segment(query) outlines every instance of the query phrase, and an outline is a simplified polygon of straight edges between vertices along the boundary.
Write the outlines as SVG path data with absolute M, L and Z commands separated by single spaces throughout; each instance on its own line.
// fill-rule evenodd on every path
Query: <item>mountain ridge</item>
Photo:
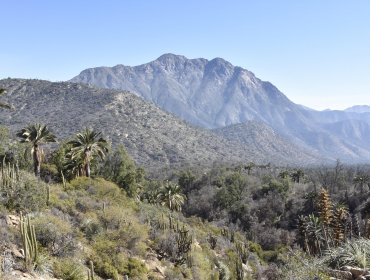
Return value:
M 318 111 L 306 108 L 291 101 L 271 83 L 260 80 L 251 72 L 241 67 L 235 66 L 220 57 L 209 60 L 200 58 L 194 59 L 188 59 L 184 56 L 166 54 L 153 61 L 137 66 L 129 66 L 119 65 L 112 67 L 86 69 L 70 81 L 90 84 L 104 88 L 115 88 L 129 90 L 142 98 L 155 104 L 164 110 L 170 112 L 194 125 L 210 129 L 223 127 L 253 120 L 265 123 L 291 142 L 306 150 L 312 150 L 332 160 L 339 159 L 350 162 L 370 161 L 370 146 L 364 137 L 369 133 L 363 130 L 363 135 L 357 138 L 354 145 L 351 138 L 337 133 L 339 129 L 333 124 L 349 120 L 357 120 L 363 122 L 363 127 L 370 122 L 370 113 L 359 114 L 355 112 L 333 111 Z
M 92 127 L 103 132 L 114 145 L 123 144 L 137 163 L 149 169 L 160 167 L 193 164 L 211 165 L 216 162 L 223 163 L 240 163 L 248 161 L 255 161 L 256 163 L 297 164 L 309 163 L 316 164 L 320 162 L 317 156 L 306 154 L 300 157 L 298 151 L 296 157 L 289 157 L 279 156 L 262 153 L 253 146 L 246 147 L 240 143 L 232 141 L 205 129 L 194 127 L 163 111 L 153 104 L 144 101 L 140 98 L 131 93 L 117 90 L 102 89 L 82 84 L 63 82 L 54 83 L 46 81 L 34 80 L 5 79 L 0 81 L 0 87 L 7 90 L 6 98 L 13 105 L 14 110 L 0 110 L 0 124 L 11 127 L 13 135 L 18 130 L 31 123 L 39 122 L 48 124 L 62 138 L 70 137 L 75 133 L 85 127 Z M 266 144 L 270 141 L 272 137 L 267 137 Z

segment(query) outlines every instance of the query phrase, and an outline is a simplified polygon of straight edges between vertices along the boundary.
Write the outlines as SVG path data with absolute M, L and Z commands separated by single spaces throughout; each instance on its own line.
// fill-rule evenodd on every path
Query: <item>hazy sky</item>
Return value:
M 270 81 L 293 101 L 317 109 L 333 108 L 341 109 L 356 104 L 370 104 L 370 1 L 314 0 L 253 0 L 228 1 L 208 0 L 116 0 L 72 0 L 55 1 L 47 0 L 0 0 L 0 77 L 36 78 L 57 81 L 70 79 L 86 68 L 122 64 L 134 66 L 154 60 L 164 53 L 182 54 L 190 58 L 203 57 L 209 59 L 221 57 L 256 74 L 260 79 Z

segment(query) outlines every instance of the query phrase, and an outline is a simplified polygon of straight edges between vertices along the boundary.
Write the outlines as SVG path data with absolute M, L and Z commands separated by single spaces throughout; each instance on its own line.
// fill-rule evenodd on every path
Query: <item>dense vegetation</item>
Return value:
M 12 272 L 23 271 L 40 275 L 45 274 L 68 280 L 95 279 L 328 279 L 337 270 L 347 264 L 364 269 L 370 266 L 370 202 L 368 198 L 370 182 L 370 168 L 366 166 L 346 166 L 338 161 L 335 166 L 306 169 L 286 168 L 248 163 L 231 166 L 216 165 L 212 168 L 188 168 L 164 171 L 156 176 L 147 177 L 144 169 L 137 167 L 123 146 L 111 147 L 99 132 L 87 129 L 68 139 L 57 139 L 52 130 L 42 125 L 31 125 L 16 134 L 21 141 L 11 140 L 6 127 L 0 127 L 0 252 L 1 264 L 0 277 L 11 279 Z M 46 144 L 57 140 L 58 144 Z

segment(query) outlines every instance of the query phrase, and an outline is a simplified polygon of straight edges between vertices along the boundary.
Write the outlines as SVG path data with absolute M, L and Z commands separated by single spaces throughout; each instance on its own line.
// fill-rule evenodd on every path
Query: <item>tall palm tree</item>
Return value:
M 11 106 L 8 104 L 1 102 L 0 103 L 0 108 L 4 108 L 11 109 Z M 0 88 L 0 95 L 4 94 L 5 93 L 5 89 Z
M 70 155 L 70 159 L 74 161 L 74 159 L 83 161 L 84 169 L 86 177 L 90 177 L 91 171 L 90 165 L 93 158 L 97 156 L 104 160 L 105 155 L 109 150 L 107 141 L 101 137 L 101 132 L 97 132 L 93 130 L 87 128 L 81 132 L 76 134 L 76 138 L 68 142 L 67 144 L 71 145 Z
M 33 156 L 34 170 L 35 176 L 40 177 L 41 159 L 42 150 L 40 149 L 40 145 L 45 143 L 56 142 L 56 136 L 50 132 L 46 125 L 38 124 L 34 124 L 26 127 L 16 134 L 20 139 L 20 143 L 31 143 L 32 147 L 31 152 Z
M 160 191 L 158 195 L 158 200 L 161 205 L 166 206 L 172 211 L 174 210 L 179 211 L 181 211 L 182 206 L 185 202 L 186 197 L 185 196 L 181 191 L 180 187 L 178 185 L 170 184 L 172 183 L 167 183 Z

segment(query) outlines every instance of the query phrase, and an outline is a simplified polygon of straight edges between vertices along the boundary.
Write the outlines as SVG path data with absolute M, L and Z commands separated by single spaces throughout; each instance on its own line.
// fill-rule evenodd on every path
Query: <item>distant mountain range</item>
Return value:
M 243 68 L 234 66 L 230 63 L 220 58 L 209 60 L 201 58 L 197 59 L 188 59 L 183 56 L 171 54 L 165 54 L 154 61 L 135 67 L 119 65 L 112 67 L 99 67 L 84 70 L 70 81 L 84 83 L 103 88 L 127 90 L 155 104 L 164 110 L 170 112 L 194 125 L 208 129 L 220 128 L 253 120 L 271 127 L 283 139 L 287 139 L 297 147 L 314 154 L 319 154 L 331 160 L 340 159 L 349 162 L 370 162 L 370 143 L 369 136 L 370 112 L 362 107 L 353 107 L 343 111 L 318 111 L 310 109 L 292 102 L 271 83 L 262 81 L 251 72 Z M 234 134 L 236 129 L 241 129 L 239 135 L 243 135 L 246 127 L 242 125 L 232 128 Z
M 1 98 L 13 105 L 14 110 L 0 110 L 0 124 L 9 126 L 13 135 L 23 127 L 31 123 L 39 122 L 48 124 L 60 140 L 70 137 L 84 127 L 91 127 L 101 131 L 115 145 L 124 144 L 130 154 L 137 163 L 152 170 L 166 166 L 187 165 L 211 165 L 215 162 L 222 163 L 245 163 L 251 161 L 261 164 L 273 163 L 287 165 L 317 164 L 322 161 L 321 157 L 291 146 L 288 141 L 281 138 L 271 129 L 251 122 L 244 125 L 245 131 L 250 137 L 244 134 L 240 140 L 235 138 L 225 137 L 221 131 L 214 131 L 195 127 L 162 110 L 153 104 L 149 103 L 126 91 L 118 90 L 102 89 L 82 84 L 67 82 L 55 83 L 39 80 L 5 79 L 0 81 L 0 88 L 6 89 L 6 95 Z
M 369 113 L 370 111 L 370 106 L 366 105 L 355 105 L 357 106 L 353 106 L 346 109 L 344 111 L 348 112 L 363 113 Z

